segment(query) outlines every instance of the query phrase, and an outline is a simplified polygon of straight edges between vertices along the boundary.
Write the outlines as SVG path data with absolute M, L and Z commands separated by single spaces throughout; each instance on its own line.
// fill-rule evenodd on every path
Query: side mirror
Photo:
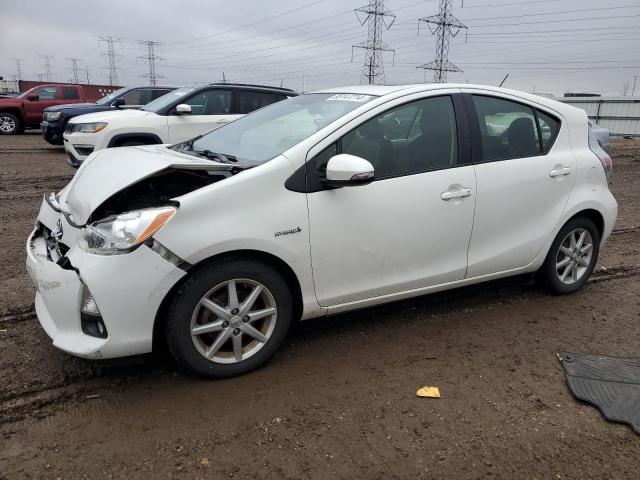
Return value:
M 27 96 L 27 99 L 31 101 L 35 101 L 39 100 L 39 95 L 37 94 L 34 94 Z
M 192 112 L 191 106 L 186 104 L 178 104 L 175 109 L 175 110 L 174 114 L 179 115 L 191 114 Z
M 335 187 L 364 185 L 370 183 L 375 179 L 374 168 L 370 162 L 360 157 L 347 154 L 339 154 L 334 156 L 328 161 L 326 171 L 326 180 L 323 181 L 328 185 Z
M 113 101 L 111 105 L 112 107 L 119 108 L 127 104 L 124 98 L 120 97 Z

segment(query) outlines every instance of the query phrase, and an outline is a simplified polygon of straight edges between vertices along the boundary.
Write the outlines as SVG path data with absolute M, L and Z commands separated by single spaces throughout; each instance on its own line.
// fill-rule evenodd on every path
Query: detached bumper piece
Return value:
M 562 353 L 560 358 L 570 390 L 577 399 L 590 403 L 598 408 L 607 420 L 628 424 L 636 433 L 640 435 L 640 358 L 609 357 L 586 354 Z

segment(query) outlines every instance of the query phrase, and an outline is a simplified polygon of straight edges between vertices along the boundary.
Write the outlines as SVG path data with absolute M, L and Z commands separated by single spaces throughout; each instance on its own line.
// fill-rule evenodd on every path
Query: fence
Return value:
M 640 97 L 566 97 L 556 99 L 563 102 L 585 110 L 589 118 L 597 124 L 610 130 L 612 136 L 627 136 L 640 137 Z

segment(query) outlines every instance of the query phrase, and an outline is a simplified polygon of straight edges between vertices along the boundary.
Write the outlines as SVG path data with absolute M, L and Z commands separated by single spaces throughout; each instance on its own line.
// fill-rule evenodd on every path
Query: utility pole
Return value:
M 353 49 L 357 48 L 365 50 L 365 59 L 362 72 L 362 81 L 371 84 L 384 84 L 385 80 L 384 73 L 383 52 L 391 52 L 395 55 L 395 50 L 393 49 L 382 40 L 382 35 L 383 29 L 389 29 L 395 21 L 396 17 L 393 13 L 384 6 L 384 0 L 369 0 L 368 5 L 355 9 L 354 11 L 361 25 L 368 23 L 368 36 L 367 41 L 352 46 L 352 62 L 353 60 Z
M 13 58 L 12 60 L 15 62 L 16 66 L 16 80 L 21 80 L 23 79 L 22 74 L 22 66 L 24 59 L 20 58 Z
M 43 62 L 41 66 L 43 67 L 44 71 L 43 75 L 45 80 L 45 81 L 50 82 L 52 81 L 52 66 L 51 61 L 52 61 L 54 57 L 50 55 L 39 55 L 39 56 L 42 61 Z
M 634 81 L 632 91 L 631 97 L 635 95 L 636 86 L 638 75 L 635 75 L 634 77 Z
M 109 85 L 118 85 L 118 70 L 122 70 L 117 66 L 117 61 L 123 56 L 115 54 L 115 44 L 117 43 L 121 45 L 121 38 L 118 38 L 110 36 L 98 36 L 99 41 L 104 41 L 107 45 L 107 52 L 101 55 L 108 60 L 108 65 L 102 68 L 108 69 L 109 73 Z
M 426 75 L 426 70 L 434 70 L 434 83 L 443 83 L 447 81 L 447 72 L 462 72 L 462 70 L 448 60 L 449 46 L 450 37 L 455 37 L 461 30 L 469 28 L 465 25 L 452 14 L 451 0 L 440 0 L 439 7 L 440 9 L 439 14 L 418 19 L 418 32 L 419 34 L 420 22 L 426 23 L 432 35 L 437 35 L 435 60 L 416 67 L 424 70 Z
M 156 69 L 156 64 L 166 59 L 156 55 L 155 52 L 155 48 L 161 45 L 161 43 L 156 41 L 141 41 L 139 45 L 146 46 L 147 50 L 147 55 L 137 57 L 138 59 L 145 60 L 148 62 L 149 73 L 141 76 L 145 77 L 149 77 L 150 85 L 157 85 L 157 80 L 160 78 L 165 78 L 164 76 L 157 74 Z
M 79 81 L 79 77 L 78 73 L 79 71 L 78 62 L 82 59 L 76 58 L 66 58 L 66 60 L 70 61 L 72 65 L 70 69 L 72 72 L 73 76 L 71 81 L 75 84 L 81 83 Z

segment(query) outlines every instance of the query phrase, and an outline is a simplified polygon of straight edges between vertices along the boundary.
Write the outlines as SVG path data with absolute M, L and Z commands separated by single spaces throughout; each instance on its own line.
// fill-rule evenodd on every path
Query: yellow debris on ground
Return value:
M 440 398 L 441 397 L 440 392 L 438 387 L 426 386 L 417 390 L 416 395 L 420 397 L 436 398 Z

